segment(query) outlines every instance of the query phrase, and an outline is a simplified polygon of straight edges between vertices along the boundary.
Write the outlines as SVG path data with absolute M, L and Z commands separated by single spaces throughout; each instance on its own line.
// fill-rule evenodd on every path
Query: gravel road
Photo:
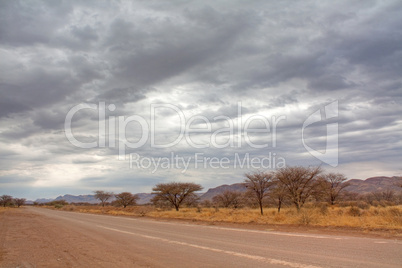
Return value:
M 0 267 L 302 267 L 402 267 L 402 241 L 398 240 L 342 236 L 277 232 L 184 223 L 173 221 L 160 221 L 149 219 L 87 214 L 51 210 L 31 207 L 20 209 L 12 209 L 0 214 Z

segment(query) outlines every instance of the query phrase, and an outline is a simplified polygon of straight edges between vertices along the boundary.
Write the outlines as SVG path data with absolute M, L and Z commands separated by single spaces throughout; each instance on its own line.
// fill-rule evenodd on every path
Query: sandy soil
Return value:
M 143 263 L 137 259 L 135 255 L 119 250 L 117 245 L 107 239 L 102 240 L 93 238 L 91 234 L 84 233 L 85 231 L 73 228 L 67 225 L 39 215 L 30 212 L 22 208 L 18 209 L 11 209 L 0 213 L 0 267 L 89 267 L 149 267 L 148 263 Z

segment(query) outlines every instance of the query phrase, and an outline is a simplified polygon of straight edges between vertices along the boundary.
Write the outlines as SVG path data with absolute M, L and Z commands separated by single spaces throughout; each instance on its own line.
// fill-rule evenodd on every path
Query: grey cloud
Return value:
M 140 34 L 136 31 L 131 30 L 136 28 L 134 23 L 119 20 L 114 23 L 112 27 L 118 28 L 119 32 L 124 32 L 128 39 L 128 43 L 122 42 L 115 38 L 111 35 L 109 43 L 114 46 L 113 54 L 117 56 L 117 63 L 115 73 L 117 76 L 121 76 L 139 85 L 148 85 L 151 83 L 156 83 L 181 74 L 185 71 L 189 71 L 198 65 L 207 63 L 210 64 L 217 61 L 232 45 L 241 34 L 251 27 L 250 23 L 247 23 L 247 17 L 232 15 L 219 14 L 214 10 L 208 8 L 208 12 L 221 19 L 211 27 L 212 22 L 204 19 L 205 25 L 201 23 L 195 24 L 193 17 L 188 17 L 185 24 L 172 18 L 164 20 L 159 20 L 155 19 L 145 26 L 153 31 L 153 35 Z M 128 45 L 130 45 L 129 53 L 123 55 L 119 52 Z M 114 28 L 112 28 L 110 33 L 115 34 Z
M 35 182 L 37 180 L 34 178 L 30 177 L 12 176 L 0 176 L 0 184 L 15 184 L 24 183 L 28 183 L 30 184 Z
M 132 87 L 127 87 L 129 88 L 115 88 L 107 91 L 97 96 L 95 100 L 92 100 L 96 102 L 103 101 L 107 101 L 113 103 L 121 103 L 136 102 L 138 101 L 146 98 L 145 92 L 149 91 L 153 91 L 153 89 L 150 89 L 138 90 Z
M 72 26 L 71 29 L 71 33 L 77 38 L 86 41 L 95 41 L 99 38 L 97 33 L 95 29 L 88 25 L 84 26 L 86 27 L 82 27 Z
M 284 107 L 287 105 L 291 104 L 298 103 L 297 96 L 299 93 L 295 90 L 292 91 L 281 95 L 277 97 L 271 98 L 268 97 L 269 101 L 268 107 L 271 108 L 280 107 Z
M 43 111 L 39 111 L 32 116 L 32 118 L 34 121 L 33 123 L 37 126 L 38 126 L 42 129 L 61 129 L 64 127 L 65 117 L 66 116 L 64 112 L 52 110 L 48 109 L 50 110 Z
M 28 170 L 19 170 L 21 160 L 45 171 L 56 161 L 62 162 L 61 173 L 72 172 L 71 177 L 81 180 L 76 186 L 78 192 L 98 186 L 120 189 L 128 184 L 134 192 L 136 187 L 150 187 L 155 183 L 166 180 L 198 178 L 197 170 L 185 176 L 168 171 L 152 175 L 140 170 L 136 173 L 127 170 L 126 162 L 119 162 L 118 167 L 110 160 L 118 155 L 118 148 L 77 148 L 68 142 L 63 131 L 65 116 L 71 108 L 81 103 L 97 104 L 101 101 L 116 105 L 116 111 L 107 111 L 106 116 L 126 116 L 137 114 L 146 117 L 150 103 L 172 103 L 189 115 L 199 114 L 211 120 L 217 115 L 225 115 L 237 119 L 237 102 L 242 101 L 242 115 L 262 114 L 285 115 L 286 119 L 278 125 L 277 147 L 261 150 L 245 145 L 240 148 L 211 148 L 201 151 L 211 156 L 232 156 L 236 152 L 262 156 L 271 151 L 286 156 L 288 164 L 315 163 L 315 158 L 307 156 L 301 140 L 301 130 L 304 120 L 318 109 L 335 100 L 339 100 L 339 115 L 337 119 L 325 120 L 309 126 L 306 130 L 309 145 L 325 148 L 326 123 L 339 123 L 340 163 L 387 159 L 391 166 L 397 166 L 399 146 L 398 142 L 402 97 L 400 74 L 402 70 L 401 50 L 402 6 L 399 1 L 338 1 L 334 3 L 318 1 L 292 3 L 255 1 L 245 3 L 229 1 L 215 2 L 169 2 L 149 1 L 133 2 L 71 1 L 64 2 L 44 1 L 1 1 L 0 6 L 0 71 L 0 138 L 2 165 L 22 178 Z M 79 141 L 96 141 L 98 137 L 98 110 L 84 109 L 74 114 L 72 129 Z M 161 127 L 169 126 L 159 132 L 158 141 L 171 141 L 178 135 L 179 122 L 175 111 L 160 108 L 157 115 Z M 147 141 L 145 146 L 125 151 L 154 157 L 165 156 L 175 152 L 188 156 L 200 151 L 183 142 L 173 148 L 154 150 Z M 98 157 L 109 170 L 91 175 L 81 174 L 96 165 Z M 239 177 L 239 169 L 219 173 L 219 178 L 227 182 Z M 135 126 L 127 126 L 129 139 L 137 137 L 138 131 Z M 269 136 L 255 136 L 257 142 L 271 141 Z M 24 155 L 14 148 L 22 150 L 32 149 L 32 155 Z M 48 190 L 61 193 L 67 190 L 55 187 Z M 210 184 L 205 174 L 213 174 L 206 170 L 202 177 L 204 182 Z M 4 179 L 3 183 L 12 188 L 11 179 Z M 67 184 L 62 179 L 54 178 L 61 185 Z M 223 122 L 216 122 L 213 128 L 221 126 Z M 42 176 L 56 176 L 50 172 Z M 28 186 L 30 181 L 21 179 Z
M 101 162 L 101 160 L 96 159 L 88 157 L 86 158 L 81 158 L 83 157 L 76 159 L 71 160 L 73 164 L 91 164 Z
M 30 110 L 30 107 L 24 104 L 10 98 L 4 94 L 4 96 L 1 96 L 0 103 L 0 117 L 7 116 L 16 113 L 18 113 Z M 4 86 L 0 85 L 0 88 L 4 88 Z
M 49 43 L 52 35 L 65 21 L 67 16 L 72 9 L 72 5 L 67 1 L 60 2 L 57 4 L 53 4 L 49 1 L 36 1 L 32 2 L 20 1 L 2 1 L 0 4 L 0 36 L 2 36 L 1 43 L 14 46 L 24 46 L 39 43 Z
M 313 78 L 310 80 L 309 87 L 315 90 L 333 90 L 344 89 L 356 85 L 352 82 L 350 82 L 346 79 L 340 75 L 335 75 L 331 74 L 329 75 L 324 75 L 317 78 Z

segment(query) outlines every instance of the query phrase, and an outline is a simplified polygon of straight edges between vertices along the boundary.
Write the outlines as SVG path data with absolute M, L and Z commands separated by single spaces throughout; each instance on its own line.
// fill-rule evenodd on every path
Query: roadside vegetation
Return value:
M 69 204 L 62 200 L 41 205 L 56 209 L 88 213 L 147 217 L 171 219 L 183 219 L 210 222 L 245 223 L 287 225 L 344 227 L 360 228 L 366 230 L 376 229 L 402 231 L 402 194 L 391 190 L 378 191 L 361 195 L 345 191 L 348 184 L 346 177 L 338 173 L 324 173 L 320 167 L 288 167 L 272 172 L 257 172 L 245 174 L 245 178 L 243 182 L 244 191 L 226 191 L 214 196 L 211 200 L 200 201 L 196 192 L 202 190 L 202 186 L 194 183 L 181 183 L 177 182 L 157 184 L 153 189 L 153 197 L 147 205 L 137 205 L 138 196 L 127 192 L 116 194 L 99 190 L 95 192 L 95 197 L 99 200 L 99 204 L 93 205 L 86 203 L 76 204 Z
M 66 205 L 62 207 L 55 207 L 60 210 L 99 214 L 134 216 L 141 217 L 145 216 L 154 218 L 175 219 L 181 219 L 211 222 L 242 223 L 270 224 L 291 225 L 321 226 L 344 227 L 352 227 L 370 230 L 373 229 L 402 230 L 402 205 L 386 206 L 370 206 L 359 204 L 350 205 L 342 204 L 333 206 L 309 204 L 299 212 L 294 207 L 284 207 L 279 214 L 276 208 L 270 207 L 265 208 L 264 216 L 260 214 L 259 208 L 216 208 L 194 207 L 186 207 L 177 212 L 175 209 L 167 209 L 157 208 L 153 206 L 133 206 L 125 208 L 109 206 L 103 207 L 96 205 Z
M 1 195 L 0 198 L 0 207 L 4 208 L 9 207 L 7 208 L 14 207 L 18 207 L 18 208 L 24 205 L 25 205 L 26 199 L 24 198 L 15 198 L 9 195 Z

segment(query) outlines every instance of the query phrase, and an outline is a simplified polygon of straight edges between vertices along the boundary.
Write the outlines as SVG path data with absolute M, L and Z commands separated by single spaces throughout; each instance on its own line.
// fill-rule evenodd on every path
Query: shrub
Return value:
M 391 216 L 398 217 L 402 217 L 402 212 L 399 208 L 395 207 L 391 208 L 388 211 Z
M 320 213 L 325 216 L 326 215 L 328 214 L 328 206 L 325 202 L 325 204 L 322 204 L 319 208 Z
M 380 215 L 380 211 L 376 208 L 372 210 L 373 215 Z
M 275 222 L 282 222 L 286 220 L 286 217 L 282 214 L 279 213 L 275 215 L 274 216 L 273 218 Z
M 311 223 L 312 223 L 313 218 L 312 214 L 306 211 L 302 211 L 300 214 L 300 216 L 298 220 L 299 224 L 308 225 Z
M 149 206 L 140 206 L 137 211 L 140 216 L 142 217 L 146 216 L 146 215 L 154 210 L 153 207 Z
M 380 202 L 376 200 L 375 200 L 371 202 L 372 205 L 376 207 L 378 207 L 380 204 Z
M 358 201 L 356 204 L 357 207 L 361 209 L 368 209 L 370 208 L 370 204 L 364 201 Z
M 357 207 L 352 206 L 348 211 L 348 213 L 350 216 L 357 217 L 361 216 L 361 209 Z

